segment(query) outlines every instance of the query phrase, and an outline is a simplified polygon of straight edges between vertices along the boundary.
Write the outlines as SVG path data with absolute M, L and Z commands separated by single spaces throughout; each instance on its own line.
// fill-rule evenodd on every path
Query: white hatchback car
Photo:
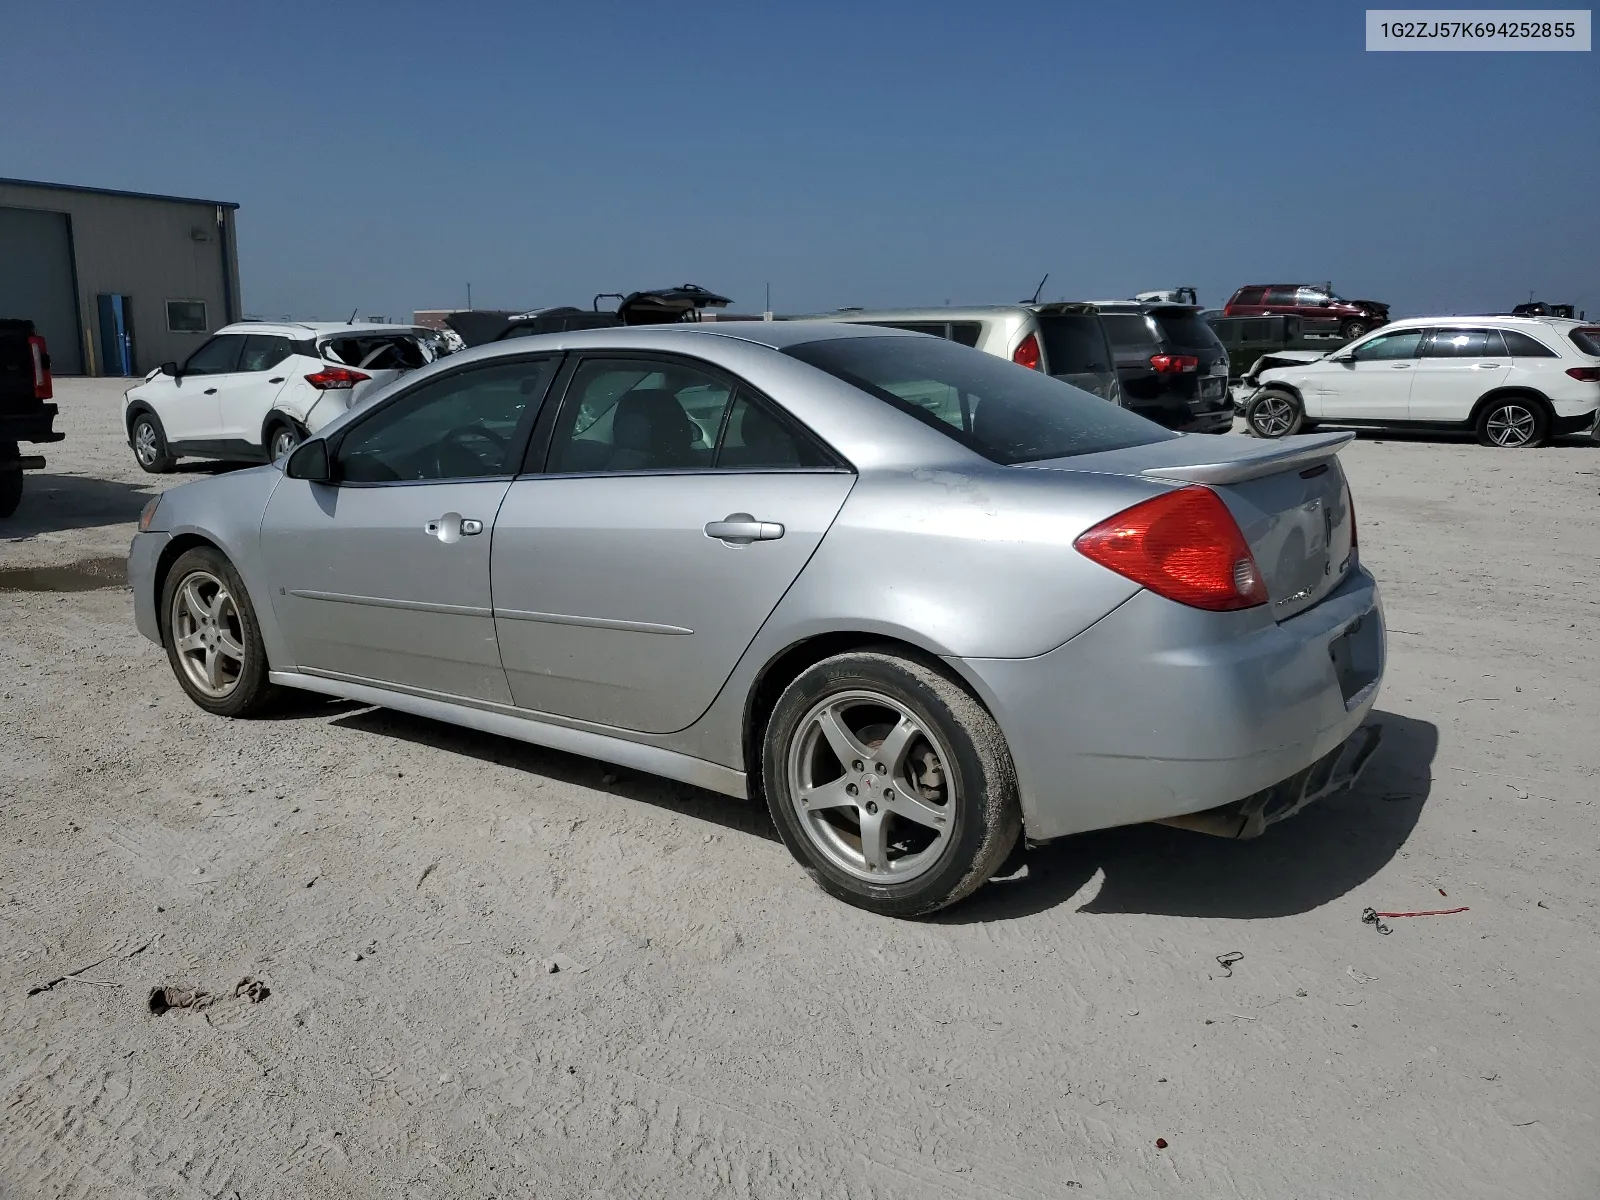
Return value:
M 405 373 L 440 358 L 450 348 L 435 330 L 403 325 L 244 322 L 225 326 L 180 363 L 165 363 L 124 395 L 124 420 L 129 442 L 142 469 L 155 473 L 170 471 L 180 457 L 272 462 L 360 400 Z
M 1553 436 L 1594 432 L 1600 408 L 1600 326 L 1569 319 L 1484 316 L 1406 319 L 1394 322 L 1327 355 L 1306 354 L 1307 362 L 1276 366 L 1254 373 L 1260 388 L 1239 405 L 1252 432 L 1267 439 L 1296 433 L 1315 423 L 1474 432 L 1483 445 L 1506 447 L 1539 446 Z

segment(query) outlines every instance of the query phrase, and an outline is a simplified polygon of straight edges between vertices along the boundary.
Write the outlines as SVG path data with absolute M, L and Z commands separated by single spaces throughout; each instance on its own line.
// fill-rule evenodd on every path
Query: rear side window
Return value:
M 1072 314 L 1062 315 L 1040 314 L 1037 318 L 1049 371 L 1052 375 L 1102 373 L 1112 370 L 1105 334 L 1097 316 Z
M 958 344 L 968 347 L 976 347 L 981 337 L 982 325 L 978 322 L 953 322 L 950 327 L 950 338 Z
M 1580 351 L 1591 356 L 1600 357 L 1600 327 L 1573 328 L 1568 337 Z
M 1249 287 L 1240 290 L 1235 296 L 1232 303 L 1240 305 L 1257 305 L 1262 304 L 1266 289 L 1262 287 Z
M 1104 314 L 1101 319 L 1107 334 L 1115 347 L 1132 347 L 1153 346 L 1157 344 L 1156 336 L 1146 317 L 1139 314 Z
M 1168 344 L 1187 349 L 1216 350 L 1222 345 L 1209 325 L 1201 318 L 1198 312 L 1166 312 L 1156 311 L 1154 318 Z
M 1501 330 L 1507 353 L 1515 357 L 1559 357 L 1556 353 L 1532 337 L 1517 330 Z
M 789 348 L 786 353 L 839 379 L 935 429 L 996 463 L 1009 464 L 1072 456 L 1158 442 L 1177 436 L 1137 415 L 1059 380 L 989 355 L 943 341 L 886 337 L 826 339 Z
M 428 358 L 416 336 L 400 334 L 352 334 L 324 339 L 320 344 L 322 355 L 329 360 L 355 368 L 378 370 L 413 370 L 427 364 Z
M 1264 303 L 1272 305 L 1287 306 L 1295 306 L 1297 297 L 1298 289 L 1293 287 L 1274 287 L 1266 290 Z
M 1434 331 L 1432 335 L 1423 345 L 1421 358 L 1482 358 L 1505 353 L 1498 330 L 1472 329 L 1442 329 Z

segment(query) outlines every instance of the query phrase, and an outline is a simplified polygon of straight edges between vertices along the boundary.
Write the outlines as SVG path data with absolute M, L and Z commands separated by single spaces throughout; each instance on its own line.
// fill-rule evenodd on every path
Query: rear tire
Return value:
M 249 717 L 269 709 L 282 692 L 270 682 L 268 661 L 256 616 L 243 582 L 227 557 L 213 546 L 199 546 L 179 556 L 165 578 L 158 611 L 163 643 L 180 686 L 201 709 L 225 717 Z
M 1292 393 L 1281 389 L 1268 387 L 1255 394 L 1246 405 L 1245 418 L 1251 432 L 1258 437 L 1271 440 L 1300 433 L 1305 424 L 1305 414 L 1300 400 Z
M 143 411 L 137 415 L 130 429 L 131 439 L 136 459 L 143 470 L 149 473 L 170 473 L 177 461 L 170 453 L 162 425 L 154 413 Z
M 1549 438 L 1550 415 L 1542 401 L 1526 396 L 1509 396 L 1490 401 L 1480 413 L 1476 425 L 1477 437 L 1481 445 L 1499 448 L 1518 448 L 1537 447 L 1546 444 Z
M 7 518 L 14 514 L 20 504 L 24 487 L 24 474 L 18 462 L 19 448 L 16 442 L 0 442 L 0 518 Z
M 273 463 L 297 447 L 303 439 L 301 432 L 296 426 L 284 421 L 277 421 L 267 429 L 265 442 L 268 460 Z
M 999 727 L 989 713 L 957 683 L 928 665 L 890 652 L 860 651 L 829 658 L 802 673 L 780 696 L 762 740 L 762 777 L 769 810 L 785 845 L 825 891 L 839 899 L 886 917 L 925 916 L 965 898 L 995 875 L 1021 836 L 1022 823 L 1015 769 Z

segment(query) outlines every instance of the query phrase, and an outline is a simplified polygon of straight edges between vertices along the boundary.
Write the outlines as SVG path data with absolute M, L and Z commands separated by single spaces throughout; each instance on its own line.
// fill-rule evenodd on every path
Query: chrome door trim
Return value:
M 694 630 L 674 625 L 574 615 L 537 612 L 495 607 L 492 614 L 498 619 L 504 619 L 595 628 L 651 634 L 680 636 L 693 634 Z
M 742 799 L 750 798 L 745 772 L 667 749 L 541 719 L 544 715 L 491 702 L 451 696 L 307 668 L 296 671 L 270 671 L 269 678 L 272 683 L 388 708 L 603 761 L 680 781 Z
M 490 607 L 455 605 L 299 589 L 289 590 L 289 595 L 299 598 L 403 610 L 476 617 L 491 617 L 495 614 Z

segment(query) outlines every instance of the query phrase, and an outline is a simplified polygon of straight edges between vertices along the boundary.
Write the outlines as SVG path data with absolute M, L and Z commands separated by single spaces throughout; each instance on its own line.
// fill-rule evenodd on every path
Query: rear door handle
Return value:
M 1392 364 L 1391 363 L 1392 369 L 1409 369 L 1413 365 L 1410 363 L 1396 363 Z
M 707 537 L 735 545 L 744 545 L 755 541 L 776 540 L 784 537 L 785 527 L 779 523 L 759 521 L 746 512 L 730 514 L 722 520 L 707 523 L 703 529 Z
M 285 377 L 275 377 L 269 378 L 268 382 L 272 384 L 281 384 L 284 380 Z
M 423 526 L 424 532 L 444 543 L 451 544 L 463 537 L 481 534 L 484 528 L 481 520 L 461 517 L 458 513 L 451 512 L 429 521 Z
M 210 395 L 218 394 L 218 389 L 214 387 L 205 389 L 203 394 Z
M 1498 369 L 1499 364 L 1490 362 L 1491 363 L 1478 363 L 1474 365 L 1476 369 L 1482 369 L 1486 370 L 1491 369 Z

